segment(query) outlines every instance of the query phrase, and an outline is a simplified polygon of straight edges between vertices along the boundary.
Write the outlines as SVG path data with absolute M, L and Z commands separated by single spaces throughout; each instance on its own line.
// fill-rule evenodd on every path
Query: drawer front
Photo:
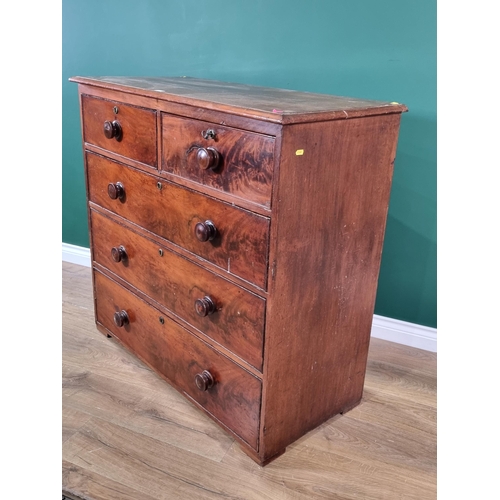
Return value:
M 119 102 L 90 97 L 83 94 L 82 99 L 83 127 L 84 141 L 88 143 L 143 163 L 157 169 L 157 145 L 156 122 L 156 111 L 128 105 Z M 105 133 L 105 123 L 107 128 L 107 134 L 112 137 L 108 138 Z
M 269 223 L 270 219 L 202 195 L 164 180 L 97 155 L 86 152 L 89 195 L 91 201 L 114 212 L 123 217 L 236 275 L 265 289 L 267 270 Z M 198 241 L 194 228 L 208 229 L 207 221 L 211 221 L 216 229 L 214 240 Z M 115 199 L 110 198 L 110 192 Z
M 219 353 L 133 294 L 96 271 L 94 278 L 97 322 L 106 328 L 141 359 L 172 382 L 175 386 L 189 396 L 251 446 L 257 450 L 261 389 L 261 382 L 256 378 Z M 210 378 L 201 376 L 205 370 L 209 373 L 215 383 L 210 387 Z
M 125 227 L 92 210 L 91 220 L 94 261 L 105 267 L 170 310 L 198 330 L 204 333 L 258 369 L 262 370 L 262 364 L 265 300 L 218 276 Z
M 227 127 L 212 123 L 178 117 L 162 113 L 162 170 L 222 191 L 266 207 L 270 207 L 273 166 L 274 138 L 269 136 Z

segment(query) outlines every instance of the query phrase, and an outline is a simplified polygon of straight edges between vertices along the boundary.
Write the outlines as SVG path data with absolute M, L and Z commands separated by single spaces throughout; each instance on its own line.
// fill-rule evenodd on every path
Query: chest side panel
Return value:
M 400 117 L 396 115 L 382 116 L 284 127 L 277 198 L 273 222 L 277 223 L 276 240 L 272 254 L 270 292 L 267 313 L 264 374 L 265 378 L 261 456 L 268 457 L 281 451 L 288 444 L 332 416 L 355 405 L 361 399 L 389 199 Z

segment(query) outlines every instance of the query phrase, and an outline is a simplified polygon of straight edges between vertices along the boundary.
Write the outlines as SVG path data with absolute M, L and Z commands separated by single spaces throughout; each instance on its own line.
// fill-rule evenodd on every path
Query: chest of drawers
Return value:
M 246 454 L 262 465 L 283 453 L 285 447 L 326 420 L 355 406 L 361 400 L 400 119 L 404 105 L 185 78 L 73 77 L 79 87 L 97 329 L 119 341 L 237 439 Z

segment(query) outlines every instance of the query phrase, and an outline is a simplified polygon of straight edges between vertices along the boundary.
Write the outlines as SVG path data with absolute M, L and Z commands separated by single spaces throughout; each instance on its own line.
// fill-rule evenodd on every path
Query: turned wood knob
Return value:
M 214 239 L 217 233 L 217 230 L 213 222 L 209 220 L 204 221 L 206 222 L 201 222 L 196 224 L 195 229 L 195 233 L 196 237 L 199 241 L 204 242 Z
M 117 120 L 113 120 L 115 121 L 105 121 L 104 124 L 103 128 L 105 137 L 109 139 L 116 138 L 114 139 L 119 140 L 122 136 L 122 128 L 120 124 Z
M 197 388 L 201 391 L 206 391 L 212 387 L 215 383 L 215 381 L 212 375 L 208 370 L 204 370 L 203 372 L 195 375 L 195 381 Z
M 123 260 L 127 259 L 127 254 L 125 249 L 122 245 L 118 247 L 113 247 L 111 250 L 111 256 L 113 260 L 114 261 L 118 263 L 119 262 Z
M 198 164 L 200 168 L 205 170 L 210 169 L 216 169 L 219 163 L 220 157 L 218 152 L 215 148 L 211 147 L 205 148 L 199 148 L 197 154 L 197 158 Z
M 195 302 L 195 309 L 197 314 L 202 317 L 212 314 L 216 311 L 216 306 L 214 302 L 209 295 L 201 299 L 197 299 Z
M 112 183 L 108 184 L 108 194 L 110 198 L 114 200 L 117 199 L 123 199 L 125 195 L 125 193 L 124 186 L 119 182 L 115 183 Z
M 129 318 L 127 312 L 124 310 L 115 313 L 113 318 L 114 322 L 117 327 L 122 327 L 127 324 L 129 323 Z

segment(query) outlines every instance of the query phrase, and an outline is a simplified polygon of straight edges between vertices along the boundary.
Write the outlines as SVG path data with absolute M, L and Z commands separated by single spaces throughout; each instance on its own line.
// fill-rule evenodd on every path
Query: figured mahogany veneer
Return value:
M 82 96 L 83 130 L 83 137 L 85 142 L 116 153 L 156 168 L 157 162 L 156 111 L 127 105 L 120 102 L 98 99 L 88 96 Z
M 232 194 L 240 198 L 249 198 L 261 205 L 269 207 L 271 199 L 272 177 L 274 162 L 274 137 L 263 135 L 201 121 L 161 114 L 162 136 L 162 170 Z
M 401 113 L 407 111 L 405 105 L 185 78 L 76 77 L 71 80 L 79 83 L 97 326 L 100 331 L 113 336 L 233 435 L 251 458 L 263 466 L 279 456 L 288 445 L 335 414 L 346 412 L 361 401 Z
M 194 336 L 139 298 L 100 273 L 95 273 L 94 279 L 97 323 L 118 339 L 152 368 L 190 397 L 254 448 L 257 448 L 260 404 L 261 382 L 256 378 Z M 196 382 L 198 374 L 202 373 L 207 370 L 213 378 L 214 382 L 211 387 L 201 390 Z
M 219 266 L 264 289 L 266 288 L 269 230 L 269 219 L 202 195 L 154 176 L 88 152 L 86 155 L 90 201 L 115 213 Z M 212 238 L 201 241 L 195 231 L 197 224 L 204 223 L 208 220 L 212 221 L 215 228 Z M 123 192 L 122 197 L 110 196 L 109 186 L 120 185 Z
M 212 273 L 152 241 L 139 235 L 130 229 L 92 210 L 91 215 L 91 225 L 93 233 L 93 258 L 96 263 L 108 269 L 170 310 L 193 327 L 226 347 L 258 369 L 262 370 L 265 301 L 264 299 Z M 205 297 L 209 297 L 216 309 L 210 312 L 210 305 Z

